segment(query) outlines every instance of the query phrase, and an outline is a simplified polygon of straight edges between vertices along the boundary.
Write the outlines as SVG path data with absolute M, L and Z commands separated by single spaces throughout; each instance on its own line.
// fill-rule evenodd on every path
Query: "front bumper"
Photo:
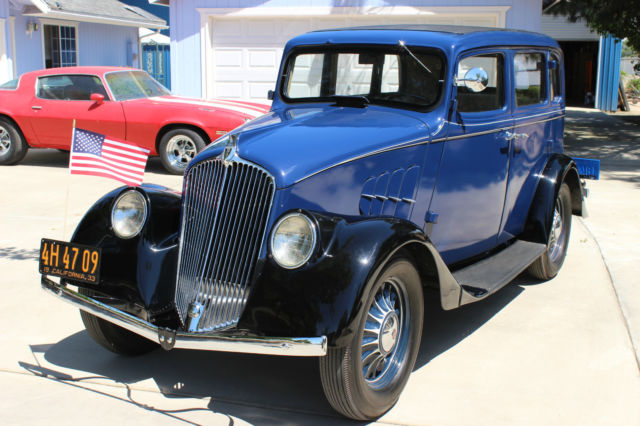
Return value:
M 83 295 L 63 285 L 55 282 L 43 275 L 41 282 L 42 288 L 48 292 L 72 304 L 82 310 L 112 323 L 157 343 L 167 350 L 174 348 L 273 355 L 300 356 L 324 356 L 327 352 L 327 336 L 304 338 L 286 338 L 243 335 L 222 335 L 182 332 L 156 326 L 139 318 Z

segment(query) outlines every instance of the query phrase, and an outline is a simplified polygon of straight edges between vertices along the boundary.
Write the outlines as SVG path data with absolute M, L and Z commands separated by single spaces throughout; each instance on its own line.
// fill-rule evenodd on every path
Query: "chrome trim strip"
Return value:
M 345 164 L 365 158 L 394 150 L 408 148 L 420 145 L 459 139 L 493 133 L 510 129 L 551 121 L 565 117 L 565 113 L 551 118 L 504 127 L 485 131 L 435 139 L 429 141 L 429 136 L 412 140 L 374 151 L 347 159 L 324 168 L 299 179 L 294 182 L 294 185 L 302 181 L 328 170 Z M 541 115 L 546 115 L 550 113 L 541 114 L 515 119 L 520 120 L 535 117 Z M 486 125 L 494 123 L 484 123 L 476 125 Z M 449 122 L 451 124 L 458 124 Z
M 327 340 L 326 336 L 304 338 L 304 337 L 289 338 L 252 336 L 248 335 L 219 335 L 176 331 L 174 348 L 271 355 L 292 356 L 324 356 L 327 352 Z M 160 343 L 159 331 L 161 331 L 157 326 L 91 298 L 80 294 L 68 288 L 49 279 L 43 275 L 41 281 L 42 289 L 82 310 L 155 342 Z

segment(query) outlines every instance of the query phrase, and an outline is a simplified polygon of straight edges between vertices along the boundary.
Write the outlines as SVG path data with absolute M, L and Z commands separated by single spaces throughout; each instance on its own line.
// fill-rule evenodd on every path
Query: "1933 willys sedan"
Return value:
M 437 289 L 443 309 L 450 310 L 491 295 L 526 270 L 543 281 L 557 275 L 567 252 L 572 214 L 585 215 L 584 190 L 575 162 L 563 153 L 564 100 L 562 51 L 552 39 L 535 33 L 464 27 L 405 26 L 356 28 L 314 32 L 295 37 L 286 46 L 270 112 L 242 126 L 207 147 L 187 166 L 182 194 L 154 185 L 116 189 L 99 200 L 82 219 L 70 242 L 42 241 L 40 266 L 43 288 L 78 306 L 89 334 L 101 345 L 121 354 L 140 354 L 158 347 L 319 357 L 322 384 L 329 403 L 342 414 L 355 419 L 374 419 L 394 406 L 412 371 L 423 333 L 423 287 Z M 61 276 L 60 284 L 47 275 Z

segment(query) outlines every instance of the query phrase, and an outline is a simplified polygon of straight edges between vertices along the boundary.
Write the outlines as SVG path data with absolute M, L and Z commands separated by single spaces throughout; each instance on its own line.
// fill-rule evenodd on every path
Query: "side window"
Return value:
M 541 53 L 519 53 L 514 56 L 515 86 L 516 103 L 517 107 L 542 103 L 546 100 L 546 88 L 545 84 L 546 80 L 545 71 L 546 69 L 544 55 Z
M 557 97 L 562 95 L 561 91 L 560 68 L 561 65 L 559 59 L 553 52 L 550 56 L 551 62 L 548 70 L 549 74 L 548 79 L 550 87 L 550 97 L 553 101 Z M 555 65 L 553 67 L 551 66 L 555 61 Z
M 501 109 L 504 105 L 504 60 L 502 55 L 498 53 L 478 55 L 464 58 L 459 63 L 456 75 L 458 81 L 457 86 L 457 109 L 461 112 L 476 112 L 491 111 Z M 470 70 L 478 68 L 484 70 L 488 78 L 487 86 L 484 90 L 475 92 L 468 88 L 465 81 L 465 77 Z
M 54 76 L 42 77 L 38 79 L 38 85 L 37 96 L 44 99 L 65 100 L 90 100 L 91 93 L 97 93 L 101 94 L 108 100 L 107 94 L 101 81 L 97 76 L 79 75 L 58 75 Z

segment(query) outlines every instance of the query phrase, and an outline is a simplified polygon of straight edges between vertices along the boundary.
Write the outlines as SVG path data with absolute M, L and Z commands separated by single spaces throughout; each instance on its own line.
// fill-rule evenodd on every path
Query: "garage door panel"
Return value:
M 248 49 L 247 53 L 249 60 L 249 67 L 258 67 L 262 68 L 266 67 L 271 69 L 275 67 L 279 64 L 279 57 L 275 49 Z

